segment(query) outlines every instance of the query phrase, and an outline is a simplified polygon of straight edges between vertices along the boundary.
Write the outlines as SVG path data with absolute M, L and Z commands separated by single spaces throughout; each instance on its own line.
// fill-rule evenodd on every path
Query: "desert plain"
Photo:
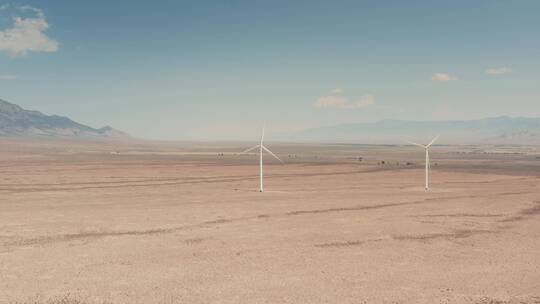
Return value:
M 298 144 L 268 143 L 269 147 L 285 161 L 284 165 L 265 155 L 265 193 L 258 192 L 259 175 L 258 156 L 236 154 L 254 143 L 126 143 L 56 140 L 31 140 L 5 139 L 0 142 L 0 303 L 344 303 L 540 303 L 540 147 L 514 146 L 434 146 L 432 150 L 431 191 L 424 191 L 423 150 L 411 146 L 330 144 Z

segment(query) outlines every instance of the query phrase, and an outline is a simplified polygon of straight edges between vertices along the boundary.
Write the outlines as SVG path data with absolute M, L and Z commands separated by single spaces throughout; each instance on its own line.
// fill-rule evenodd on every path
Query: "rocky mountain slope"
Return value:
M 32 136 L 65 137 L 98 138 L 128 138 L 127 134 L 107 126 L 97 129 L 78 123 L 66 117 L 54 115 L 46 115 L 38 111 L 26 110 L 15 104 L 0 99 L 0 136 L 16 137 L 21 136 L 34 137 Z

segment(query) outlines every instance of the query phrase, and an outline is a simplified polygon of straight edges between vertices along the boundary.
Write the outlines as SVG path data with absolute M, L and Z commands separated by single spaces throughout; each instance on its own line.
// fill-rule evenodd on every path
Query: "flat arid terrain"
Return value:
M 512 146 L 434 146 L 430 152 L 432 160 L 431 191 L 424 192 L 423 150 L 413 146 L 267 144 L 284 161 L 284 165 L 265 155 L 265 193 L 258 193 L 258 154 L 240 155 L 235 154 L 255 143 L 103 143 L 78 141 L 12 140 L 4 139 L 0 144 L 0 303 L 381 303 L 540 303 L 540 148 Z

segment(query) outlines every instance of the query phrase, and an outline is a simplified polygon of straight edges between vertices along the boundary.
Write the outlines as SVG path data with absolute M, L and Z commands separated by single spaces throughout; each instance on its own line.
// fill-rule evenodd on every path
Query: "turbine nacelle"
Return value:
M 425 149 L 429 149 L 430 146 L 434 144 L 434 142 L 438 139 L 440 135 L 437 135 L 436 137 L 432 139 L 432 140 L 429 144 L 425 145 L 407 141 L 407 143 L 424 148 Z
M 248 149 L 243 151 L 240 153 L 238 154 L 240 155 L 248 153 L 258 148 L 263 148 L 261 149 L 267 152 L 267 153 L 271 155 L 276 159 L 282 163 L 284 163 L 282 160 L 266 147 L 264 145 L 258 144 Z

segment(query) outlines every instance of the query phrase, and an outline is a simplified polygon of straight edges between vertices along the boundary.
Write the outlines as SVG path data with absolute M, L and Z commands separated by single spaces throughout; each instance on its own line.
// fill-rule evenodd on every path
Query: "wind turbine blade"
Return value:
M 265 132 L 266 121 L 263 125 L 261 140 L 261 146 L 264 140 Z
M 421 144 L 416 143 L 407 141 L 407 143 L 417 146 L 424 148 L 426 148 L 426 146 Z
M 430 147 L 439 137 L 441 135 L 438 135 L 434 138 L 433 139 L 426 147 Z
M 283 161 L 272 152 L 267 148 L 264 146 L 262 146 L 263 149 L 270 154 L 275 158 L 282 163 L 284 163 Z
M 240 154 L 244 154 L 249 152 L 259 147 L 261 145 L 257 145 L 255 146 L 254 146 L 248 149 L 243 151 L 244 152 L 238 153 Z

